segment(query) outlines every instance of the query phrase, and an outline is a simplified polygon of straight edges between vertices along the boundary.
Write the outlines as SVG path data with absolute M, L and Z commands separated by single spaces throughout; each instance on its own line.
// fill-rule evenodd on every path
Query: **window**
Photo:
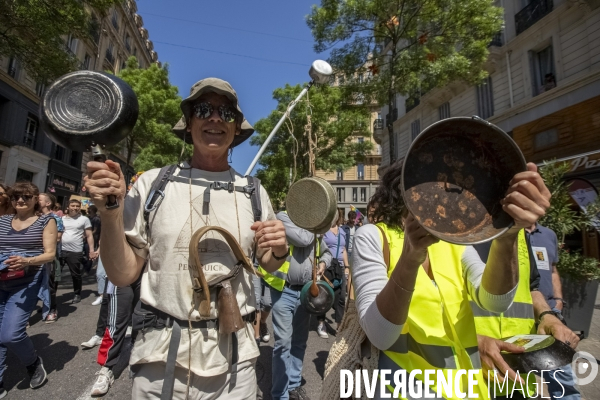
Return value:
M 343 188 L 337 188 L 337 192 L 338 202 L 345 202 L 345 189 Z
M 12 56 L 9 60 L 8 71 L 7 70 L 8 73 L 12 78 L 17 79 L 18 65 L 18 64 L 17 60 L 13 57 Z
M 399 156 L 398 136 L 400 136 L 396 133 L 394 133 L 393 136 L 393 143 L 394 149 L 393 148 L 394 159 L 391 161 L 393 162 L 397 160 Z
M 64 154 L 65 150 L 66 149 L 59 145 L 55 145 L 55 147 L 54 158 L 60 161 L 63 161 Z
M 112 17 L 111 19 L 113 27 L 118 31 L 119 29 L 119 20 L 118 13 L 115 7 L 112 10 Z
M 132 55 L 137 57 L 137 49 L 135 46 L 133 49 Z
M 337 174 L 336 179 L 339 180 L 343 180 L 343 171 L 341 170 L 337 170 Z
M 27 118 L 25 133 L 23 140 L 24 145 L 32 149 L 35 145 L 37 131 L 38 127 L 38 123 L 36 119 L 30 114 Z
M 419 134 L 421 130 L 420 127 L 420 119 L 417 119 L 411 123 L 411 140 L 414 140 Z
M 491 117 L 494 113 L 494 107 L 492 85 L 492 81 L 490 76 L 488 76 L 483 83 L 477 86 L 476 87 L 477 106 L 478 116 L 484 119 Z
M 42 83 L 38 82 L 36 85 L 36 93 L 38 97 L 42 97 L 45 91 L 45 85 Z
M 534 146 L 536 150 L 548 147 L 555 145 L 558 141 L 558 133 L 556 129 L 549 129 L 551 130 L 544 131 L 536 134 L 534 138 Z
M 551 45 L 538 52 L 532 52 L 533 88 L 533 92 L 534 96 L 538 95 L 546 91 L 553 89 L 556 85 L 555 71 L 554 66 L 552 45 Z
M 450 106 L 449 102 L 445 102 L 445 103 L 441 105 L 438 109 L 439 113 L 439 120 L 450 118 Z
M 125 37 L 125 41 L 124 39 L 126 49 L 130 52 L 131 52 L 131 38 L 126 32 Z
M 357 176 L 358 180 L 364 180 L 364 165 L 363 163 L 359 163 L 358 165 L 357 163 Z
M 106 50 L 105 59 L 112 65 L 110 66 L 114 65 L 114 61 L 115 61 L 113 54 L 113 52 L 114 46 L 112 42 L 109 42 L 108 46 Z
M 89 70 L 90 68 L 91 62 L 91 58 L 89 54 L 85 54 L 84 61 L 82 62 L 81 69 L 85 70 Z
M 366 202 L 366 188 L 361 188 L 360 191 L 360 201 L 362 202 Z
M 357 139 L 359 144 L 365 143 L 364 142 L 364 137 L 358 137 L 358 139 Z
M 80 153 L 76 151 L 73 151 L 72 150 L 70 159 L 69 164 L 74 167 L 79 168 L 81 167 L 80 156 L 79 158 Z
M 358 188 L 354 187 L 356 188 L 353 188 L 352 200 L 353 202 L 357 202 L 358 200 Z
M 76 52 L 77 48 L 78 40 L 71 34 L 68 35 L 68 36 L 65 44 L 68 51 L 74 56 Z
M 34 177 L 34 173 L 30 171 L 24 170 L 20 168 L 19 167 L 17 171 L 16 182 L 32 182 Z

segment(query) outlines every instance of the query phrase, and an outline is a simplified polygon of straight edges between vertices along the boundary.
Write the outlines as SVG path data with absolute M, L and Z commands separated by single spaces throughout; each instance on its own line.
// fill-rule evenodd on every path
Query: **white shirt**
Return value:
M 92 229 L 90 219 L 80 214 L 73 218 L 67 215 L 62 217 L 63 223 L 65 229 L 61 241 L 62 247 L 62 251 L 76 252 L 80 253 L 83 252 L 84 241 L 86 236 L 85 233 L 85 229 Z
M 141 301 L 181 320 L 187 321 L 192 302 L 192 282 L 188 265 L 190 261 L 189 249 L 192 233 L 205 226 L 219 226 L 226 229 L 239 242 L 244 253 L 251 258 L 255 233 L 250 228 L 254 221 L 250 197 L 245 193 L 222 190 L 211 190 L 208 211 L 205 215 L 204 194 L 207 187 L 174 181 L 167 184 L 164 198 L 158 209 L 149 215 L 150 233 L 146 233 L 146 223 L 143 216 L 144 206 L 153 182 L 158 177 L 159 169 L 153 169 L 141 175 L 126 197 L 124 207 L 124 224 L 127 240 L 137 255 L 148 260 L 141 282 Z M 228 361 L 231 348 L 231 335 L 220 335 L 215 326 L 207 329 L 193 329 L 191 335 L 192 348 L 191 371 L 198 376 L 213 376 L 223 374 L 229 370 Z M 236 261 L 229 247 L 219 233 L 210 232 L 200 240 L 199 254 L 206 280 L 210 283 L 216 276 L 228 273 Z M 138 336 L 130 361 L 134 364 L 166 361 L 171 329 L 163 329 Z M 242 316 L 256 310 L 252 277 L 243 269 L 231 282 Z M 175 175 L 188 178 L 198 182 L 229 182 L 233 179 L 236 186 L 246 186 L 249 181 L 232 169 L 222 172 L 211 172 L 194 169 L 178 169 Z M 259 352 L 254 339 L 253 324 L 247 323 L 246 328 L 237 332 L 239 357 L 239 362 L 257 357 Z M 188 369 L 188 338 L 187 325 L 181 327 L 183 331 L 178 352 L 177 365 Z M 262 220 L 275 220 L 275 215 L 266 191 L 261 187 Z M 217 318 L 215 292 L 211 289 L 211 319 Z M 192 321 L 201 320 L 197 308 L 190 315 Z

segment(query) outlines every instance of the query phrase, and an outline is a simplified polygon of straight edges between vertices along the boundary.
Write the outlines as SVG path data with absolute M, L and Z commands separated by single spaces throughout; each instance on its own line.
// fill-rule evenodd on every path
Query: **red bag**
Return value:
M 26 274 L 24 269 L 20 269 L 22 270 L 12 271 L 0 272 L 0 281 L 3 281 L 16 279 L 24 277 Z

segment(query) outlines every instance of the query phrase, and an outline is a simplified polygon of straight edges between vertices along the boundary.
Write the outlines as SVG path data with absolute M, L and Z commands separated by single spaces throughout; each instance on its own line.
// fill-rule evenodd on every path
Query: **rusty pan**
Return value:
M 526 160 L 516 144 L 502 129 L 478 117 L 456 117 L 440 121 L 423 130 L 412 143 L 404 160 L 402 175 L 401 192 L 407 208 L 427 231 L 441 240 L 455 244 L 468 245 L 483 243 L 499 237 L 515 223 L 510 216 L 502 210 L 500 202 L 509 187 L 509 182 L 515 174 L 526 170 Z

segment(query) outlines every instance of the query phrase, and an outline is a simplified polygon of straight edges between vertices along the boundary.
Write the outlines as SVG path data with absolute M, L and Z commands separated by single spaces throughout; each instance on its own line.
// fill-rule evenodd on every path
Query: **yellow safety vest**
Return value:
M 268 272 L 259 265 L 258 270 L 263 276 L 264 281 L 270 286 L 275 289 L 279 291 L 283 291 L 284 286 L 287 279 L 287 273 L 289 269 L 290 263 L 291 258 L 293 253 L 293 245 L 289 245 L 289 254 L 286 260 L 279 269 L 271 273 Z
M 518 250 L 519 280 L 513 304 L 506 312 L 499 314 L 481 309 L 474 301 L 471 301 L 471 305 L 475 319 L 475 323 L 478 334 L 485 335 L 497 339 L 501 339 L 523 334 L 535 333 L 535 320 L 532 299 L 530 289 L 530 266 L 529 253 L 524 230 L 520 230 L 518 237 Z M 514 382 L 510 381 L 501 387 L 496 385 L 495 394 L 505 396 L 513 391 Z M 536 388 L 532 377 L 527 387 L 530 397 L 536 393 Z M 516 393 L 523 394 L 518 384 Z M 494 389 L 490 388 L 492 395 Z M 525 379 L 526 375 L 521 377 Z
M 465 247 L 443 242 L 438 242 L 428 248 L 430 265 L 435 278 L 435 284 L 423 269 L 419 268 L 407 319 L 398 340 L 389 349 L 380 352 L 379 369 L 391 369 L 392 373 L 403 368 L 409 376 L 410 371 L 432 369 L 441 370 L 448 380 L 451 374 L 453 393 L 441 393 L 443 397 L 449 399 L 454 397 L 454 379 L 458 370 L 476 370 L 477 385 L 473 389 L 480 399 L 488 399 L 487 385 L 481 366 L 474 319 L 466 291 L 461 260 Z M 379 222 L 387 237 L 390 249 L 390 265 L 388 271 L 389 278 L 400 257 L 403 246 L 403 232 Z M 460 384 L 460 391 L 468 393 L 467 375 L 463 375 Z M 436 380 L 429 389 L 432 393 L 437 394 Z M 424 383 L 425 378 L 423 372 L 415 376 Z M 387 389 L 393 394 L 394 387 L 388 384 Z

